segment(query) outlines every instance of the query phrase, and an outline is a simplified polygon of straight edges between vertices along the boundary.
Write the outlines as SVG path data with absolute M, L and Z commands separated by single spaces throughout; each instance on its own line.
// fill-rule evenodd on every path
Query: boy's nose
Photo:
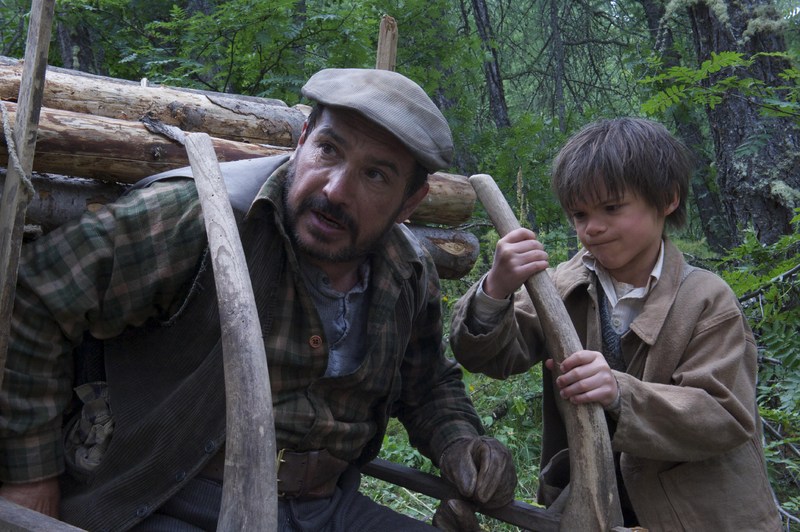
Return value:
M 596 217 L 591 217 L 586 220 L 585 230 L 587 234 L 591 235 L 595 235 L 600 233 L 605 230 L 606 226 L 602 221 Z

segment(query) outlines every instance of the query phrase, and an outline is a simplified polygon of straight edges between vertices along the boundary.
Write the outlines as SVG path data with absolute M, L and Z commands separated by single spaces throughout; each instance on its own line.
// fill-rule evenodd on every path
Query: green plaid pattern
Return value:
M 196 188 L 182 180 L 170 180 L 131 192 L 118 202 L 25 246 L 21 263 L 12 329 L 12 341 L 0 399 L 0 481 L 20 482 L 46 478 L 64 471 L 61 441 L 61 414 L 71 396 L 72 368 L 71 351 L 87 329 L 99 339 L 114 337 L 129 326 L 139 326 L 150 318 L 167 319 L 180 305 L 207 243 Z M 262 190 L 250 213 L 272 208 L 287 250 L 284 280 L 279 284 L 273 326 L 266 342 L 279 448 L 325 449 L 345 460 L 368 459 L 378 451 L 368 446 L 384 431 L 388 413 L 395 415 L 406 425 L 412 443 L 435 461 L 453 440 L 483 431 L 462 383 L 460 367 L 443 356 L 439 284 L 431 258 L 412 245 L 399 227 L 393 232 L 381 254 L 373 258 L 366 361 L 355 374 L 326 379 L 327 345 L 314 348 L 311 336 L 325 334 L 280 223 L 282 172 L 278 170 Z M 404 289 L 411 308 L 401 315 L 397 314 L 397 301 Z

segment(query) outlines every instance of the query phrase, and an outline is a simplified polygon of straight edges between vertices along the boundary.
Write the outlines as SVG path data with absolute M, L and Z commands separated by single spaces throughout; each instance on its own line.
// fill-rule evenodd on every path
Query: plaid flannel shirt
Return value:
M 195 186 L 183 180 L 171 180 L 130 193 L 117 201 L 24 247 L 19 273 L 8 357 L 0 400 L 0 480 L 8 482 L 32 481 L 53 476 L 65 470 L 61 437 L 61 415 L 72 394 L 72 351 L 87 330 L 98 339 L 111 338 L 152 318 L 166 319 L 180 305 L 206 246 L 205 228 Z M 289 248 L 287 282 L 278 287 L 278 311 L 266 352 L 280 354 L 274 359 L 270 355 L 270 373 L 279 447 L 327 448 L 342 458 L 355 461 L 370 438 L 384 429 L 364 401 L 363 385 L 388 379 L 401 383 L 393 411 L 405 424 L 412 442 L 435 461 L 453 440 L 480 432 L 482 428 L 462 385 L 460 369 L 442 355 L 439 282 L 429 256 L 417 256 L 398 228 L 373 262 L 368 358 L 381 374 L 321 379 L 328 355 L 308 359 L 299 366 L 291 362 L 308 347 L 309 331 L 322 326 L 297 269 L 297 259 Z M 399 264 L 410 270 L 423 265 L 424 297 L 417 301 L 410 338 L 397 338 L 393 324 L 394 303 L 400 291 Z M 264 202 L 281 217 L 282 171 L 277 171 L 261 191 L 252 209 Z M 390 360 L 391 352 L 401 348 L 401 361 Z

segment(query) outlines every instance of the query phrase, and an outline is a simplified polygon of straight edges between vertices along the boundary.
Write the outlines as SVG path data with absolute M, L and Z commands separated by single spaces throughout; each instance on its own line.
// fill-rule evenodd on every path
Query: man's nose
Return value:
M 324 192 L 330 201 L 337 203 L 346 203 L 348 199 L 352 197 L 353 192 L 354 173 L 353 169 L 345 165 L 343 165 L 331 171 L 329 174 L 327 182 L 324 188 Z

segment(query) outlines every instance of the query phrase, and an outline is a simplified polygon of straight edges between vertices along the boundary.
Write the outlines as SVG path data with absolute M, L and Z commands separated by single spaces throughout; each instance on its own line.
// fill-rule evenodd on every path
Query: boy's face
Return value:
M 675 210 L 678 205 L 677 197 L 662 213 L 639 196 L 627 191 L 619 198 L 611 198 L 601 193 L 599 200 L 578 201 L 568 213 L 576 229 L 577 234 L 584 247 L 588 249 L 615 280 L 631 284 L 638 287 L 645 285 L 658 257 L 666 216 Z

